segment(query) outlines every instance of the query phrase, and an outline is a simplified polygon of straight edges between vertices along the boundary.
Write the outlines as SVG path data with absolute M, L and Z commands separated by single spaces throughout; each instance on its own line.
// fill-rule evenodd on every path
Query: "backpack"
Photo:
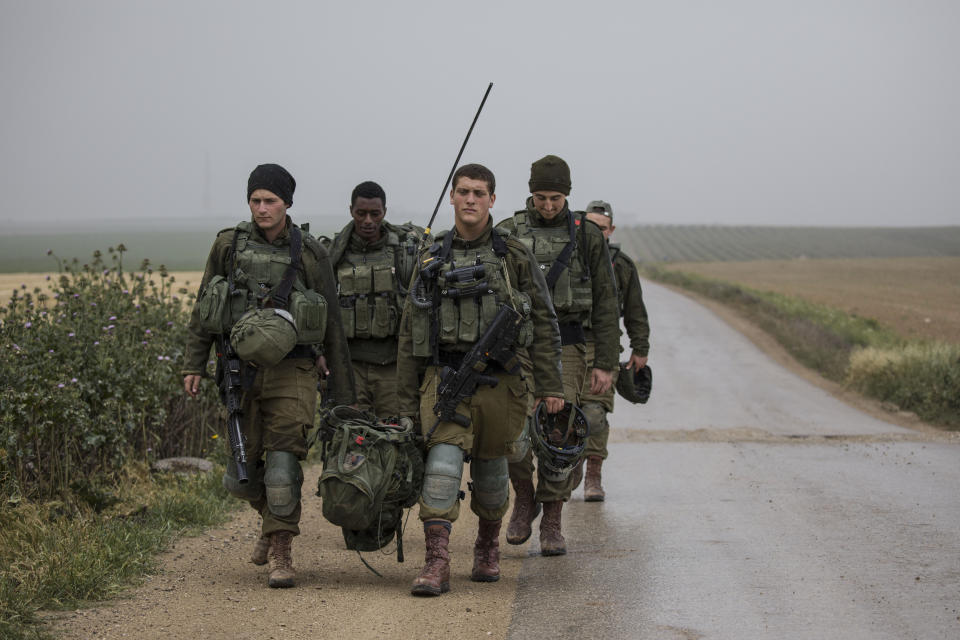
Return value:
M 347 548 L 359 551 L 376 551 L 387 545 L 397 535 L 397 561 L 403 562 L 402 535 L 402 511 L 418 502 L 424 474 L 424 458 L 421 448 L 422 435 L 414 431 L 412 422 L 403 425 L 377 419 L 374 415 L 344 406 L 337 406 L 321 412 L 321 429 L 324 435 L 323 470 L 319 479 L 317 495 L 321 497 L 323 517 L 341 528 Z

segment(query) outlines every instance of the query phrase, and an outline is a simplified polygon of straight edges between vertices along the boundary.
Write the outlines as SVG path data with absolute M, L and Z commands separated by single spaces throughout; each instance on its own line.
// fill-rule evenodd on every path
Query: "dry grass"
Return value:
M 837 259 L 805 259 L 774 261 L 675 263 L 668 265 L 671 270 L 684 271 L 757 289 L 796 297 L 876 320 L 907 338 L 927 338 L 960 344 L 960 257 L 937 258 Z
M 55 273 L 0 273 L 0 305 L 5 305 L 9 300 L 14 290 L 21 289 L 22 285 L 26 285 L 25 291 L 32 292 L 35 287 L 39 287 L 42 291 L 46 292 L 49 284 L 59 275 Z M 177 287 L 184 286 L 190 291 L 194 291 L 199 285 L 202 275 L 201 271 L 182 271 L 169 273 L 175 277 L 175 283 Z M 159 276 L 155 270 L 153 276 L 159 283 Z

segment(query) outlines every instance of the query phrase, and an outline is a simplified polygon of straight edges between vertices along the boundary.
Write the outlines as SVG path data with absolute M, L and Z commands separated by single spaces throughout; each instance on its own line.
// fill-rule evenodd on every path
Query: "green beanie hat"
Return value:
M 570 170 L 566 162 L 562 159 L 553 155 L 548 155 L 531 164 L 531 174 L 528 185 L 531 193 L 539 191 L 554 191 L 569 195 L 571 188 Z

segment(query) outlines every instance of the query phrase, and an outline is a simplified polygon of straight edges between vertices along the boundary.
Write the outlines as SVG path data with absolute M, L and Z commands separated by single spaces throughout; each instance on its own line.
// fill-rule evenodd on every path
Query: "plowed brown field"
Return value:
M 671 263 L 668 268 L 739 284 L 750 288 L 793 296 L 873 319 L 909 338 L 930 338 L 960 344 L 960 257 L 941 258 L 847 259 L 805 259 L 774 261 Z

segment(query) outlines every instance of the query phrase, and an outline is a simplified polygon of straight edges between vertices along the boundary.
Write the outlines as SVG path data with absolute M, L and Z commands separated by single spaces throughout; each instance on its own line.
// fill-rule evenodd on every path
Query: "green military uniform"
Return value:
M 384 221 L 378 241 L 368 243 L 356 234 L 352 220 L 335 237 L 329 245 L 330 259 L 337 281 L 340 311 L 352 361 L 357 393 L 358 407 L 381 417 L 398 415 L 396 384 L 397 336 L 403 306 L 416 258 L 415 252 L 422 231 L 412 225 L 397 226 Z
M 300 344 L 274 367 L 258 368 L 242 399 L 243 418 L 242 427 L 246 440 L 250 481 L 242 485 L 237 482 L 235 466 L 230 462 L 223 484 L 232 493 L 247 500 L 263 516 L 262 535 L 268 536 L 276 532 L 299 533 L 301 471 L 298 461 L 307 455 L 306 434 L 313 425 L 316 410 L 318 373 L 315 364 L 315 351 L 321 349 L 333 374 L 332 396 L 338 404 L 352 404 L 356 400 L 348 350 L 337 306 L 324 303 L 336 300 L 335 282 L 326 251 L 315 238 L 301 231 L 302 247 L 300 266 L 296 269 L 290 308 L 294 307 L 296 292 L 301 294 L 297 300 L 322 298 L 322 304 L 312 306 L 313 320 L 321 320 L 322 341 L 316 344 Z M 270 292 L 275 290 L 291 262 L 290 249 L 293 222 L 287 215 L 285 227 L 272 243 L 268 242 L 255 223 L 247 222 L 219 233 L 210 251 L 200 287 L 201 298 L 212 281 L 233 277 L 234 285 L 243 294 L 230 297 L 238 307 L 230 311 L 234 321 L 246 310 L 270 304 Z M 184 359 L 183 375 L 203 375 L 216 336 L 205 328 L 201 316 L 201 303 L 193 308 Z
M 622 252 L 619 245 L 610 243 L 609 248 L 618 291 L 618 307 L 630 340 L 630 348 L 633 354 L 643 357 L 648 357 L 650 330 L 647 313 L 643 300 L 641 287 L 636 266 L 633 260 Z M 614 403 L 614 388 L 601 395 L 590 394 L 589 379 L 586 379 L 581 392 L 581 403 L 590 425 L 590 433 L 585 446 L 584 457 L 597 456 L 605 460 L 608 456 L 607 443 L 609 435 L 609 425 L 606 414 L 613 411 Z M 596 339 L 592 331 L 587 331 L 588 366 L 593 368 Z
M 435 286 L 427 288 L 429 304 L 418 304 L 416 286 L 407 300 L 400 330 L 397 375 L 400 415 L 420 420 L 423 433 L 429 433 L 428 472 L 420 502 L 420 520 L 456 520 L 459 514 L 458 496 L 463 453 L 472 455 L 471 472 L 474 478 L 471 508 L 482 520 L 500 521 L 509 504 L 505 458 L 522 433 L 531 395 L 558 397 L 563 391 L 559 368 L 560 342 L 556 319 L 549 301 L 545 282 L 529 249 L 507 233 L 492 228 L 492 220 L 479 238 L 464 241 L 455 231 L 439 233 L 435 245 L 420 256 L 420 265 L 442 260 Z M 532 380 L 523 372 L 512 375 L 494 365 L 485 372 L 498 378 L 497 386 L 481 385 L 473 396 L 461 402 L 456 411 L 471 419 L 469 427 L 435 419 L 434 409 L 440 365 L 458 366 L 458 361 L 482 335 L 502 303 L 518 310 L 526 319 L 516 345 L 516 354 L 531 361 Z M 453 291 L 478 284 L 446 279 L 452 269 L 480 265 L 485 269 L 479 295 L 461 295 Z M 437 477 L 432 454 L 434 448 L 448 450 L 444 463 L 453 470 L 444 486 L 430 477 Z
M 548 273 L 554 263 L 561 259 L 563 250 L 570 241 L 572 230 L 576 247 L 567 259 L 568 266 L 561 271 L 551 290 L 551 299 L 557 315 L 562 339 L 564 397 L 567 402 L 579 405 L 579 395 L 587 373 L 587 350 L 585 329 L 591 330 L 597 344 L 594 366 L 611 372 L 617 370 L 619 333 L 615 282 L 605 240 L 599 228 L 583 215 L 572 213 L 566 205 L 558 215 L 548 220 L 535 210 L 532 197 L 527 200 L 526 209 L 516 212 L 513 217 L 498 223 L 497 228 L 506 230 L 531 249 L 543 273 Z M 562 481 L 551 481 L 539 474 L 535 498 L 537 502 L 567 501 L 575 485 L 572 475 Z M 515 481 L 530 481 L 534 472 L 533 451 L 528 451 L 521 461 L 510 463 L 510 478 Z

